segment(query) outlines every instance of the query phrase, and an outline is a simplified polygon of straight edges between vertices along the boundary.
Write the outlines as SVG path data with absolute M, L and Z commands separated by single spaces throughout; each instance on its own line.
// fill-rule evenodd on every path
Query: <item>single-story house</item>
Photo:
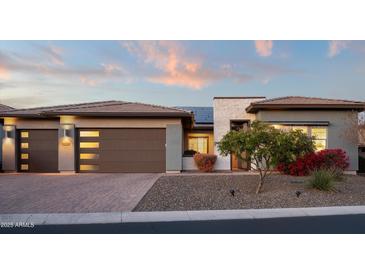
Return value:
M 113 101 L 2 111 L 0 115 L 4 120 L 3 157 L 3 170 L 11 172 L 177 172 L 196 169 L 192 156 L 196 152 L 218 154 L 216 170 L 249 170 L 250 166 L 233 155 L 226 157 L 219 156 L 216 145 L 227 131 L 247 128 L 253 120 L 260 120 L 284 129 L 301 129 L 310 136 L 314 136 L 317 149 L 332 148 L 342 148 L 348 153 L 350 160 L 349 171 L 358 171 L 358 144 L 354 144 L 340 134 L 345 130 L 348 119 L 358 119 L 358 112 L 365 110 L 365 102 L 303 97 L 296 96 L 270 99 L 263 97 L 214 97 L 213 107 L 167 107 L 133 102 Z

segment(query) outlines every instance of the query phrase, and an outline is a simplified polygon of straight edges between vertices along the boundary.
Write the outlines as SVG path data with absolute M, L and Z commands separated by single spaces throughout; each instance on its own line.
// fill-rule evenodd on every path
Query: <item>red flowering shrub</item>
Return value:
M 194 156 L 194 160 L 199 170 L 205 172 L 211 172 L 213 171 L 215 162 L 216 162 L 217 156 L 212 154 L 206 154 L 196 153 Z
M 330 169 L 334 168 L 344 170 L 349 166 L 349 159 L 345 151 L 341 149 L 326 149 L 318 152 L 306 154 L 305 156 L 297 158 L 295 161 L 287 165 L 285 164 L 279 164 L 277 167 L 278 171 L 287 174 L 295 176 L 304 176 L 309 175 L 309 173 L 315 170 L 324 169 Z

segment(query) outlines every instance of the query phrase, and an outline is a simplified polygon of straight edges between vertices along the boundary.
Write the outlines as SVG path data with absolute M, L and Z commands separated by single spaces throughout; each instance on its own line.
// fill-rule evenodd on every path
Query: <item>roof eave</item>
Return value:
M 48 118 L 40 114 L 18 114 L 4 113 L 0 113 L 0 117 L 5 118 L 9 117 L 14 118 Z
M 193 125 L 193 129 L 212 129 L 214 128 L 214 124 L 210 123 L 208 124 L 195 124 Z
M 364 111 L 365 109 L 365 105 L 353 104 L 352 105 L 348 104 L 347 105 L 341 104 L 330 104 L 332 105 L 324 104 L 314 104 L 310 105 L 306 104 L 300 105 L 299 104 L 295 105 L 286 105 L 268 104 L 262 105 L 254 104 L 250 104 L 246 109 L 247 114 L 248 113 L 256 113 L 260 110 L 299 110 L 297 109 L 306 110 L 316 110 L 314 109 L 321 110 L 355 110 L 359 112 Z
M 168 112 L 155 113 L 145 112 L 127 112 L 123 113 L 97 112 L 86 113 L 82 112 L 47 112 L 43 115 L 50 117 L 66 115 L 76 116 L 95 117 L 192 117 L 192 114 L 188 113 Z

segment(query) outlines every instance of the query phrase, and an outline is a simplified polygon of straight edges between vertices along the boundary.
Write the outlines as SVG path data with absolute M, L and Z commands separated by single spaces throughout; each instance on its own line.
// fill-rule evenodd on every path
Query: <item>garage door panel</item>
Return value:
M 38 130 L 19 130 L 19 144 L 18 155 L 19 170 L 26 172 L 58 172 L 58 130 L 50 130 L 46 129 Z
M 104 129 L 100 130 L 100 138 L 106 140 L 130 140 L 130 137 L 133 136 L 133 139 L 137 140 L 156 139 L 164 140 L 165 138 L 165 130 L 163 129 Z
M 103 150 L 155 150 L 162 150 L 166 147 L 165 146 L 164 142 L 162 145 L 161 141 L 150 141 L 146 142 L 146 141 L 142 142 L 138 142 L 138 140 L 122 141 L 118 141 L 112 140 L 114 141 L 108 141 L 104 140 L 100 142 L 100 146 L 101 146 Z
M 29 153 L 29 158 L 31 161 L 29 162 L 45 162 L 44 158 L 45 160 L 46 158 L 46 162 L 51 163 L 57 163 L 58 161 L 58 155 L 54 155 L 56 154 L 54 152 L 46 151 L 43 152 L 41 151 L 38 151 L 42 153 L 35 153 L 31 151 Z
M 48 161 L 46 165 L 43 161 L 32 161 L 29 165 L 29 171 L 34 172 L 58 172 L 58 162 L 56 161 Z
M 54 150 L 50 150 L 51 147 L 57 147 L 58 145 L 58 143 L 53 141 L 46 141 L 48 140 L 41 141 L 37 140 L 37 141 L 30 140 L 29 145 L 29 151 L 40 152 L 47 153 L 45 152 L 50 151 L 54 152 Z
M 99 172 L 124 172 L 128 173 L 129 172 L 161 172 L 165 172 L 165 165 L 163 165 L 155 161 L 156 162 L 134 162 L 136 163 L 130 162 L 105 162 L 101 164 L 100 163 L 100 167 Z
M 28 139 L 32 141 L 49 140 L 54 140 L 55 133 L 58 132 L 55 130 L 23 130 L 29 132 L 29 136 Z
M 106 162 L 119 161 L 163 161 L 165 158 L 165 153 L 161 152 L 161 150 L 157 151 L 153 150 L 138 150 L 140 151 L 132 150 L 117 151 L 113 150 L 115 151 L 102 151 L 100 155 L 100 157 Z
M 166 133 L 165 129 L 81 129 L 78 131 L 98 131 L 99 137 L 80 137 L 80 142 L 99 142 L 99 148 L 79 148 L 79 166 L 80 172 L 165 172 L 166 150 L 165 146 L 166 140 Z M 94 159 L 94 154 L 98 154 L 98 158 Z M 85 136 L 85 133 L 80 134 Z

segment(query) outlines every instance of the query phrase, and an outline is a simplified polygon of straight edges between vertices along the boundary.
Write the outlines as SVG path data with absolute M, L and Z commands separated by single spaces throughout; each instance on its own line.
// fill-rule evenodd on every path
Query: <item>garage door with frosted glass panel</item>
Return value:
M 19 171 L 24 172 L 58 172 L 58 130 L 47 130 L 35 129 L 33 130 L 19 130 L 18 133 L 19 140 L 18 153 L 18 167 Z
M 79 172 L 165 172 L 166 168 L 166 158 L 165 153 L 166 133 L 165 129 L 133 129 L 121 128 L 117 129 L 79 129 L 78 168 Z

